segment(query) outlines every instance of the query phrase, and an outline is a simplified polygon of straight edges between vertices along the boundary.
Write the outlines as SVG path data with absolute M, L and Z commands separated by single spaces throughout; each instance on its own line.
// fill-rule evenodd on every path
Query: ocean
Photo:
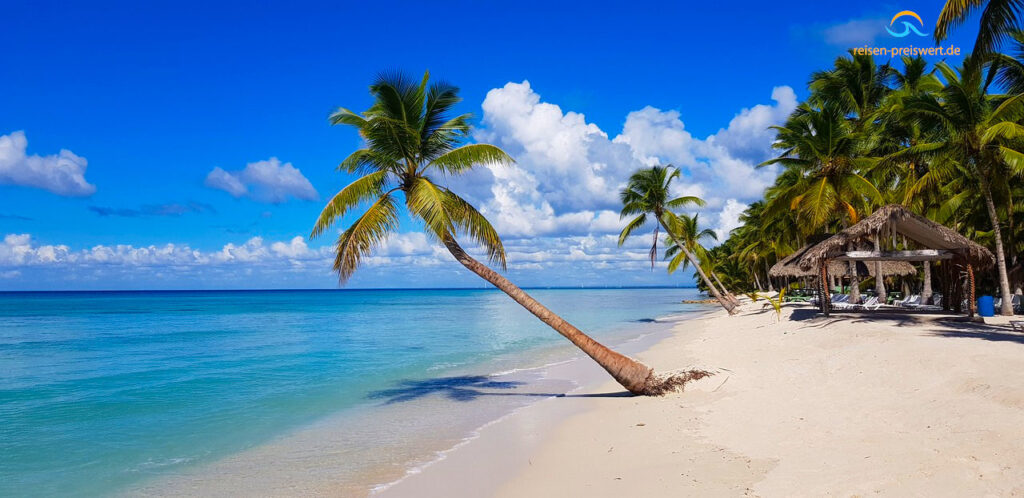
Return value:
M 258 483 L 263 491 L 321 480 L 308 490 L 358 495 L 415 469 L 471 435 L 475 429 L 529 403 L 576 389 L 578 380 L 548 375 L 546 368 L 582 356 L 570 344 L 499 291 L 468 290 L 189 291 L 0 293 L 0 496 L 170 494 L 237 489 L 231 481 Z M 694 289 L 535 289 L 528 292 L 583 330 L 610 346 L 623 345 L 668 329 L 665 323 L 708 310 L 707 306 L 680 303 L 699 296 Z

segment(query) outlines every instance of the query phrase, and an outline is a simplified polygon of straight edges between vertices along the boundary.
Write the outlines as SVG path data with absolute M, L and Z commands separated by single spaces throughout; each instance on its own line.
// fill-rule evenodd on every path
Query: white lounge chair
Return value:
M 866 309 L 873 311 L 878 309 L 884 304 L 879 302 L 878 296 L 872 296 L 859 305 L 855 305 L 861 308 Z
M 849 303 L 850 296 L 847 294 L 836 294 L 832 300 L 832 308 L 839 310 L 844 310 L 853 309 L 860 305 Z
M 898 306 L 911 308 L 916 307 L 921 305 L 921 300 L 920 295 L 914 294 L 903 300 L 898 300 L 893 303 Z

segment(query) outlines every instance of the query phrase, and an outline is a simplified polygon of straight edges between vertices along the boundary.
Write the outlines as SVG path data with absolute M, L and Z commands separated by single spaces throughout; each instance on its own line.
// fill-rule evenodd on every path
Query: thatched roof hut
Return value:
M 943 261 L 939 268 L 943 275 L 943 308 L 948 310 L 951 302 L 955 311 L 960 312 L 965 301 L 969 316 L 974 316 L 975 282 L 975 270 L 992 266 L 995 259 L 989 250 L 946 227 L 911 212 L 902 206 L 893 204 L 883 207 L 854 225 L 802 251 L 788 263 L 815 275 L 823 298 L 819 300 L 819 306 L 825 316 L 829 315 L 828 280 L 836 262 L 849 268 L 851 260 L 856 265 L 858 276 L 864 275 L 864 270 L 881 263 L 906 263 L 912 261 L 926 262 Z M 901 236 L 901 244 L 897 244 L 897 235 Z M 846 274 L 850 270 L 844 270 L 840 275 Z
M 899 205 L 892 204 L 881 208 L 858 223 L 842 231 L 805 251 L 796 264 L 802 269 L 813 271 L 821 262 L 837 258 L 866 260 L 877 259 L 893 259 L 898 258 L 904 261 L 930 261 L 944 258 L 946 254 L 953 253 L 965 259 L 967 263 L 979 269 L 994 265 L 994 257 L 988 249 L 970 240 L 949 228 L 914 213 Z M 855 246 L 876 236 L 884 238 L 899 234 L 927 249 L 922 251 L 903 251 L 899 254 L 889 253 L 885 255 L 858 257 L 854 258 L 847 254 L 847 249 L 851 244 Z
M 814 245 L 808 244 L 778 262 L 769 269 L 769 277 L 787 277 L 794 278 L 812 276 L 817 273 L 812 269 L 804 270 L 797 264 L 799 260 Z M 883 276 L 907 276 L 916 274 L 917 270 L 911 263 L 904 261 L 881 261 Z M 828 274 L 847 278 L 851 275 L 849 262 L 841 261 L 830 261 L 828 267 Z M 867 274 L 863 273 L 863 269 L 858 273 L 862 276 L 869 275 L 875 277 L 875 264 L 866 264 Z

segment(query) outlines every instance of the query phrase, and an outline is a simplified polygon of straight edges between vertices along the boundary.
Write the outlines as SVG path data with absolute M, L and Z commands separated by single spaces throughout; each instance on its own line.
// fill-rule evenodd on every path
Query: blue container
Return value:
M 992 296 L 984 295 L 977 298 L 978 304 L 978 314 L 983 317 L 990 317 L 994 316 L 994 301 Z

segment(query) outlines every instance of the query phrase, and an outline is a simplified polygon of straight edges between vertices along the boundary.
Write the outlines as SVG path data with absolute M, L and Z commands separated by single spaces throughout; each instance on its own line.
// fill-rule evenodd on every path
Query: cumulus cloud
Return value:
M 275 242 L 267 245 L 261 237 L 253 237 L 240 244 L 229 243 L 215 251 L 202 251 L 186 245 L 170 243 L 162 245 L 134 246 L 129 244 L 99 245 L 74 251 L 68 245 L 39 244 L 28 234 L 7 234 L 0 245 L 0 268 L 55 265 L 87 266 L 92 265 L 153 266 L 200 266 L 242 263 L 262 263 L 278 260 L 325 260 L 331 249 L 326 247 L 315 250 L 308 248 L 302 237 L 298 236 L 287 242 Z
M 730 231 L 741 226 L 739 219 L 740 215 L 748 208 L 748 205 L 739 202 L 734 199 L 729 199 L 725 204 L 723 208 L 720 212 L 716 232 L 719 241 L 724 241 L 728 236 Z
M 698 195 L 708 201 L 709 219 L 723 220 L 722 211 L 756 199 L 777 175 L 774 168 L 757 169 L 755 165 L 770 157 L 774 135 L 767 127 L 781 123 L 797 104 L 795 92 L 785 85 L 772 89 L 772 103 L 740 109 L 728 125 L 709 137 L 695 137 L 686 129 L 680 111 L 646 107 L 628 114 L 621 133 L 612 137 L 580 114 L 543 101 L 527 80 L 490 90 L 483 103 L 483 125 L 474 138 L 501 146 L 517 160 L 514 166 L 494 166 L 451 181 L 452 187 L 468 194 L 503 235 L 516 237 L 609 234 L 621 231 L 618 194 L 632 172 L 644 166 L 670 163 L 681 169 L 684 177 L 676 184 L 676 195 Z M 720 225 L 715 229 L 727 231 L 732 227 Z
M 311 252 L 303 237 L 296 236 L 288 242 L 275 242 L 271 244 L 270 248 L 272 252 L 278 256 L 294 259 L 305 257 L 311 253 Z
M 292 277 L 303 276 L 304 287 L 330 285 L 334 252 L 333 246 L 310 247 L 302 236 L 271 242 L 255 236 L 239 243 L 228 243 L 216 250 L 200 250 L 185 244 L 170 243 L 141 246 L 126 244 L 103 245 L 74 249 L 67 245 L 41 243 L 28 234 L 7 234 L 0 243 L 0 273 L 8 284 L 37 285 L 46 281 L 39 275 L 50 275 L 57 288 L 66 288 L 73 281 L 90 278 L 109 288 L 146 278 L 156 278 L 150 286 L 170 286 L 189 279 L 219 279 L 215 283 L 238 282 L 244 286 L 279 286 Z M 574 283 L 607 284 L 609 276 L 619 272 L 614 281 L 622 283 L 650 284 L 654 281 L 662 283 L 679 283 L 680 277 L 669 277 L 664 273 L 665 262 L 658 262 L 658 271 L 652 273 L 646 257 L 652 234 L 645 233 L 620 247 L 614 234 L 528 238 L 507 238 L 505 243 L 511 277 L 525 285 L 550 285 L 552 275 L 571 275 Z M 373 287 L 417 284 L 425 286 L 452 285 L 483 285 L 473 274 L 464 270 L 441 245 L 432 241 L 421 232 L 394 234 L 363 262 L 351 285 L 357 287 Z M 467 251 L 479 258 L 485 258 L 482 249 L 465 240 Z M 252 281 L 253 274 L 263 274 L 262 281 Z
M 87 160 L 63 148 L 58 154 L 45 156 L 27 154 L 28 141 L 24 131 L 17 131 L 7 135 L 0 135 L 0 184 L 16 185 L 43 189 L 62 196 L 82 197 L 92 195 L 96 190 L 95 186 L 87 182 L 84 176 L 87 168 Z
M 247 196 L 261 202 L 278 203 L 285 202 L 290 197 L 302 200 L 318 200 L 318 193 L 306 177 L 290 163 L 283 163 L 275 156 L 267 160 L 250 163 L 241 171 L 227 171 L 217 166 L 206 176 L 205 183 L 207 187 L 222 190 L 237 198 Z

